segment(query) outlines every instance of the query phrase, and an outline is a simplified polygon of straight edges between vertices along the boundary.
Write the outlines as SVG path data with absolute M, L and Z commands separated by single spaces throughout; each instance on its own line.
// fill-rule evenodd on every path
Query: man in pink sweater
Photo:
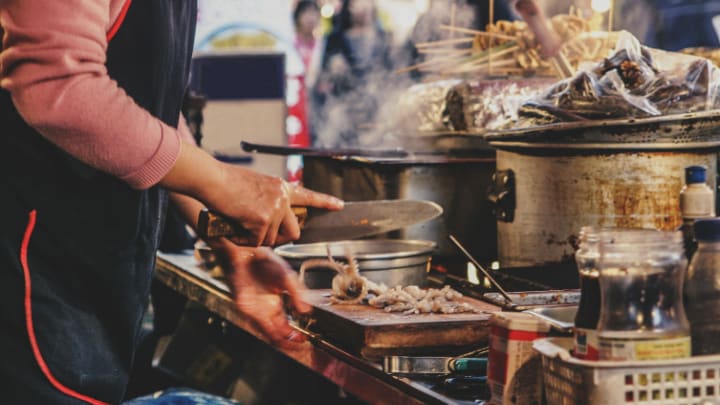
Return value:
M 193 144 L 179 112 L 188 77 L 196 10 L 195 0 L 0 0 L 0 190 L 0 356 L 0 388 L 4 403 L 117 403 L 122 399 L 136 345 L 140 320 L 146 307 L 154 257 L 168 195 L 193 225 L 201 208 L 206 207 L 230 217 L 249 232 L 246 239 L 212 241 L 233 266 L 229 279 L 240 311 L 250 317 L 271 341 L 279 345 L 300 344 L 302 339 L 291 332 L 277 292 L 288 290 L 298 311 L 310 310 L 298 297 L 298 285 L 287 265 L 266 248 L 242 249 L 235 244 L 270 246 L 298 238 L 300 230 L 290 205 L 340 209 L 343 202 L 240 167 L 220 163 Z

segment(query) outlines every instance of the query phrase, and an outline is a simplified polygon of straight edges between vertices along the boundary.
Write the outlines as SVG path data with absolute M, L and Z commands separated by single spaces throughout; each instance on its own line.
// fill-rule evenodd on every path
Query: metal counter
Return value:
M 339 387 L 361 400 L 376 404 L 475 404 L 478 402 L 453 399 L 432 390 L 431 384 L 404 378 L 395 377 L 383 372 L 380 364 L 374 363 L 347 352 L 318 335 L 297 329 L 308 336 L 308 341 L 300 350 L 275 349 L 309 369 L 323 376 Z M 197 302 L 208 310 L 270 345 L 267 341 L 249 321 L 236 311 L 228 288 L 226 284 L 209 276 L 207 272 L 200 268 L 192 254 L 183 255 L 158 253 L 155 278 L 192 301 Z

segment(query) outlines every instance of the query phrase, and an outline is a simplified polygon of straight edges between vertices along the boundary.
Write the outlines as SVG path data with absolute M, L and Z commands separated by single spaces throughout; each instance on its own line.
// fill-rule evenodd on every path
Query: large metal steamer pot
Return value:
M 708 168 L 708 184 L 716 190 L 717 152 L 719 146 L 717 116 L 702 118 L 688 113 L 685 120 L 670 121 L 650 120 L 628 121 L 621 124 L 601 123 L 597 128 L 587 128 L 586 124 L 560 125 L 544 132 L 532 132 L 489 136 L 492 145 L 497 148 L 495 184 L 489 198 L 497 204 L 498 224 L 498 257 L 503 267 L 545 266 L 572 261 L 579 231 L 582 226 L 633 227 L 676 230 L 682 222 L 678 196 L 684 184 L 684 167 L 691 165 L 702 165 Z
M 451 158 L 440 156 L 431 156 L 387 159 L 348 157 L 317 157 L 305 156 L 303 177 L 305 186 L 311 189 L 334 195 L 349 201 L 393 199 L 416 199 L 435 201 L 445 210 L 442 216 L 432 221 L 412 226 L 388 235 L 393 238 L 435 241 L 438 246 L 435 256 L 454 257 L 459 253 L 448 241 L 447 236 L 453 234 L 466 244 L 474 255 L 481 261 L 493 261 L 497 255 L 497 242 L 495 217 L 491 211 L 492 207 L 485 197 L 495 165 L 494 153 L 490 152 L 483 157 L 463 158 Z

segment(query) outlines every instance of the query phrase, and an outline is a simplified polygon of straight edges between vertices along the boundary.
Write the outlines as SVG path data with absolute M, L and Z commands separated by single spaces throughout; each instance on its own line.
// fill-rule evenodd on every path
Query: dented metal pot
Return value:
M 708 185 L 716 189 L 717 154 L 714 148 L 690 150 L 639 150 L 638 146 L 612 149 L 598 148 L 575 148 L 558 145 L 542 148 L 535 144 L 529 147 L 515 145 L 509 146 L 497 141 L 497 169 L 494 186 L 488 198 L 495 203 L 498 223 L 498 256 L 502 267 L 537 266 L 572 261 L 580 228 L 586 226 L 655 228 L 665 230 L 677 229 L 681 224 L 679 194 L 684 182 L 684 167 L 692 165 L 705 165 L 708 169 Z

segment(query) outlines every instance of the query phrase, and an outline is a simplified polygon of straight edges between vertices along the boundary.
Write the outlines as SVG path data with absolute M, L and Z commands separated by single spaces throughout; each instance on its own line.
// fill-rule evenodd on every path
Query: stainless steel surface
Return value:
M 562 149 L 555 149 L 548 153 L 537 153 L 529 148 L 515 151 L 497 150 L 497 170 L 512 170 L 514 174 L 515 208 L 512 222 L 499 220 L 497 224 L 498 240 L 498 256 L 502 267 L 532 267 L 572 261 L 580 228 L 584 226 L 653 228 L 664 230 L 676 229 L 682 224 L 678 195 L 684 183 L 684 167 L 692 165 L 705 165 L 708 169 L 708 185 L 716 189 L 717 155 L 713 150 L 689 151 L 609 152 L 575 153 Z
M 329 211 L 309 209 L 308 218 L 304 224 L 299 243 L 305 243 L 353 239 L 385 233 L 437 218 L 443 213 L 443 209 L 436 203 L 429 201 L 399 200 L 378 200 L 380 201 L 348 202 L 341 211 Z
M 559 331 L 565 333 L 571 333 L 574 327 L 574 322 L 578 309 L 578 305 L 571 305 L 567 306 L 540 307 L 523 311 L 533 315 L 543 320 Z
M 512 298 L 503 288 L 489 272 L 476 260 L 467 250 L 453 235 L 449 235 L 449 238 L 453 243 L 466 257 L 473 265 L 485 275 L 490 282 L 509 303 L 513 302 Z
M 720 148 L 720 109 L 702 112 L 642 118 L 603 120 L 592 120 L 554 124 L 510 130 L 488 132 L 484 138 L 497 148 L 556 148 L 582 150 L 661 150 L 716 149 Z
M 513 298 L 511 303 L 506 302 L 504 297 L 497 293 L 487 293 L 483 294 L 482 299 L 494 304 L 501 306 L 504 310 L 522 311 L 542 307 L 549 307 L 575 305 L 579 304 L 580 298 L 580 290 L 553 290 L 549 291 L 512 292 L 508 294 Z
M 401 199 L 427 200 L 437 202 L 445 210 L 442 216 L 426 223 L 412 226 L 390 234 L 391 238 L 430 240 L 438 244 L 437 254 L 443 256 L 457 256 L 457 252 L 447 239 L 447 235 L 451 233 L 464 240 L 473 242 L 467 249 L 482 262 L 494 260 L 497 256 L 496 221 L 485 195 L 495 168 L 494 157 L 451 159 L 441 157 L 418 159 L 366 159 L 354 158 L 340 159 L 307 157 L 304 162 L 304 183 L 308 188 L 341 197 L 347 201 Z
M 361 275 L 376 283 L 383 283 L 389 286 L 404 285 L 421 285 L 425 283 L 432 255 L 436 244 L 430 241 L 410 240 L 359 240 L 355 241 L 342 241 L 338 242 L 284 245 L 274 250 L 289 263 L 297 271 L 305 260 L 327 258 L 327 251 L 328 247 L 333 258 L 340 261 L 346 261 L 345 255 L 347 248 L 357 260 Z M 308 288 L 330 288 L 332 279 L 336 274 L 335 270 L 319 268 L 306 271 L 304 282 Z

